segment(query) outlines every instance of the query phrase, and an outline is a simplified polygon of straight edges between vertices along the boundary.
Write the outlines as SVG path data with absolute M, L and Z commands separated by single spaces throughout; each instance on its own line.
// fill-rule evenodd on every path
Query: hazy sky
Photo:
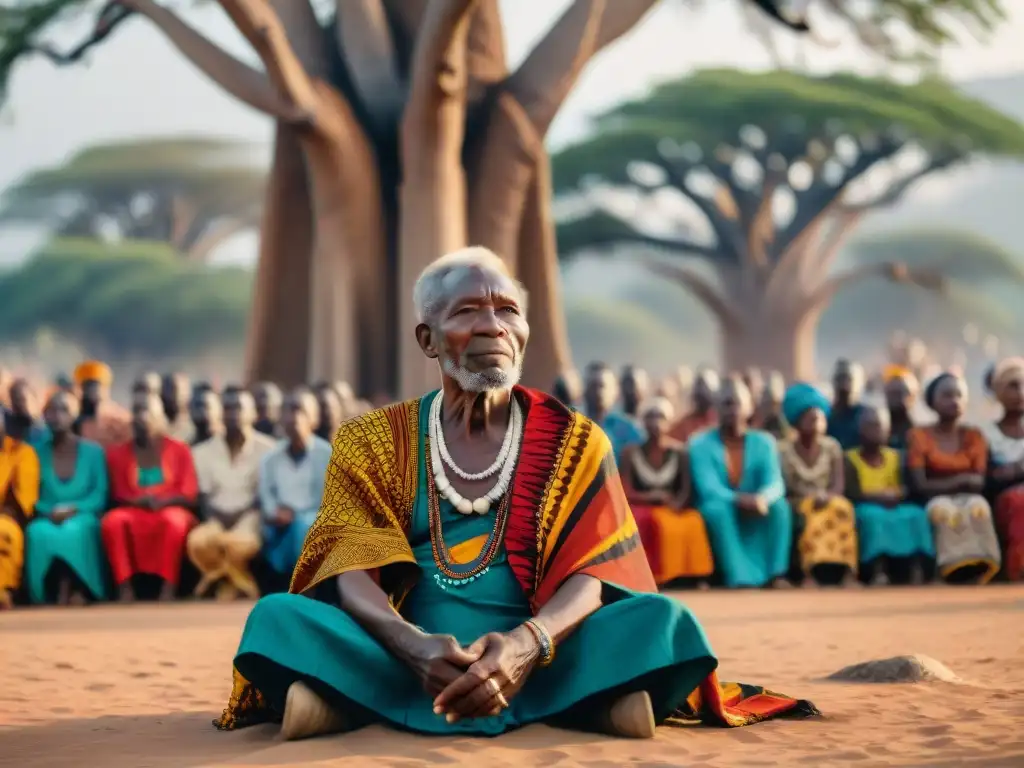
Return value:
M 23 64 L 14 75 L 10 99 L 0 129 L 0 189 L 30 169 L 58 162 L 86 144 L 131 136 L 194 133 L 216 133 L 264 141 L 269 135 L 270 121 L 231 99 L 190 67 L 144 19 L 130 21 L 90 57 L 88 64 L 58 69 L 41 60 Z M 570 98 L 553 129 L 552 140 L 577 132 L 589 114 L 670 75 L 705 66 L 763 67 L 768 63 L 765 53 L 743 30 L 733 2 L 715 0 L 704 5 L 714 8 L 697 13 L 686 8 L 682 0 L 666 0 L 645 21 L 593 63 Z M 1024 0 L 1010 0 L 1014 17 L 995 37 L 983 43 L 971 42 L 943 57 L 944 71 L 958 80 L 1024 69 Z M 568 4 L 569 0 L 503 0 L 510 58 L 518 62 Z M 245 46 L 217 8 L 189 13 L 189 18 L 219 42 L 246 56 Z M 864 58 L 850 48 L 814 53 L 814 63 L 824 68 L 865 68 Z

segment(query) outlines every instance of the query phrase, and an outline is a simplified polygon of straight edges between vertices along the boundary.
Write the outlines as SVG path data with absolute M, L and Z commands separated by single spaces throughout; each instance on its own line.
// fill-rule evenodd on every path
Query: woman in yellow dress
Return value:
M 31 517 L 38 499 L 40 478 L 39 463 L 36 453 L 27 443 L 16 441 L 6 434 L 2 418 L 0 421 L 0 610 L 11 608 L 13 604 L 13 596 L 21 584 L 24 561 L 24 526 Z
M 865 406 L 862 410 L 859 424 L 860 444 L 847 452 L 847 472 L 846 495 L 855 505 L 861 563 L 869 573 L 869 582 L 874 585 L 889 584 L 889 567 L 894 559 L 908 562 L 910 584 L 924 583 L 926 562 L 935 557 L 934 542 L 927 514 L 921 505 L 910 502 L 902 468 L 902 457 L 899 451 L 889 446 L 890 413 L 885 407 Z
M 821 579 L 840 572 L 838 579 L 845 586 L 857 585 L 858 555 L 854 510 L 849 500 L 844 496 L 845 470 L 843 451 L 838 441 L 826 435 L 827 420 L 830 404 L 826 396 L 813 385 L 797 382 L 788 389 L 783 401 L 783 415 L 794 431 L 793 437 L 779 443 L 781 464 L 787 495 L 794 510 L 798 537 L 799 562 L 806 586 L 816 586 Z
M 640 410 L 647 436 L 644 444 L 628 446 L 623 453 L 621 472 L 624 489 L 639 530 L 642 542 L 657 583 L 662 586 L 681 579 L 693 579 L 699 588 L 707 588 L 707 579 L 713 573 L 713 560 L 704 521 L 699 512 L 690 506 L 691 487 L 688 455 L 684 444 L 666 436 L 674 416 L 672 404 L 665 397 L 656 397 L 642 406 Z

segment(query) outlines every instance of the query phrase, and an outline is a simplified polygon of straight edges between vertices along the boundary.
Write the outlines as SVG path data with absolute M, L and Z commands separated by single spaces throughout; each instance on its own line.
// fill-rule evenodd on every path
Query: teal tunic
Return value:
M 139 467 L 138 472 L 138 484 L 140 488 L 146 488 L 156 486 L 162 484 L 164 480 L 162 466 L 158 465 L 151 467 Z
M 45 602 L 45 578 L 56 560 L 64 562 L 97 600 L 106 596 L 100 528 L 100 518 L 107 504 L 108 484 L 104 453 L 100 444 L 80 439 L 74 473 L 66 480 L 59 478 L 54 469 L 52 442 L 45 440 L 36 447 L 40 463 L 40 494 L 33 519 L 26 529 L 26 579 L 32 603 Z M 59 524 L 49 519 L 56 507 L 70 504 L 76 507 L 78 513 Z
M 354 619 L 334 605 L 296 594 L 275 594 L 260 599 L 248 618 L 235 660 L 237 670 L 263 692 L 271 706 L 280 713 L 289 684 L 301 680 L 362 722 L 382 722 L 421 733 L 495 735 L 532 722 L 547 721 L 584 728 L 592 726 L 594 713 L 625 693 L 645 689 L 651 694 L 656 716 L 660 720 L 671 714 L 717 665 L 701 626 L 682 604 L 661 595 L 636 593 L 609 585 L 605 592 L 608 603 L 584 621 L 558 649 L 552 666 L 536 669 L 507 709 L 497 716 L 450 723 L 432 711 L 432 700 L 409 669 L 376 641 Z M 501 548 L 485 574 L 459 586 L 444 583 L 433 559 L 429 534 L 425 469 L 422 455 L 410 540 L 422 576 L 402 604 L 402 616 L 429 633 L 452 634 L 465 646 L 487 633 L 509 631 L 531 616 L 529 604 Z M 444 540 L 449 548 L 493 529 L 494 516 L 460 515 L 444 500 L 441 509 Z M 425 442 L 429 402 L 421 407 L 421 432 Z

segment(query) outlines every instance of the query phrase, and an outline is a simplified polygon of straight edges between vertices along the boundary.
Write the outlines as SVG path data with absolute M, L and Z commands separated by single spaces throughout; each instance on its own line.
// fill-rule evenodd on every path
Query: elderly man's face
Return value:
M 446 375 L 455 380 L 463 390 L 473 392 L 494 389 L 507 389 L 518 382 L 529 331 L 522 304 L 523 299 L 516 284 L 506 276 L 488 269 L 470 268 L 454 276 L 449 286 L 447 301 L 438 314 L 434 329 L 420 325 L 416 332 L 422 348 L 429 357 L 438 358 Z

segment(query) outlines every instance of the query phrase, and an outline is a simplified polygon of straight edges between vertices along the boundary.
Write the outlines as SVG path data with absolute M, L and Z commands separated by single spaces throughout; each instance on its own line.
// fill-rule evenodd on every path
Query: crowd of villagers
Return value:
M 707 368 L 654 382 L 638 367 L 617 372 L 600 362 L 554 383 L 553 394 L 599 423 L 611 440 L 622 480 L 654 575 L 661 586 L 742 588 L 940 582 L 977 584 L 1024 578 L 1024 358 L 1006 358 L 989 368 L 983 387 L 1001 404 L 1002 416 L 986 424 L 965 422 L 968 384 L 953 371 L 933 375 L 922 388 L 912 369 L 891 364 L 880 375 L 883 398 L 862 400 L 864 373 L 858 364 L 840 359 L 833 372 L 830 396 L 815 385 L 752 372 L 724 377 Z M 325 382 L 284 393 L 272 383 L 218 388 L 177 374 L 138 376 L 125 406 L 111 399 L 112 371 L 103 362 L 88 361 L 41 393 L 29 381 L 0 374 L 3 415 L 0 426 L 0 609 L 23 603 L 75 604 L 150 595 L 167 601 L 186 594 L 228 600 L 284 590 L 319 506 L 334 434 L 342 421 L 369 409 L 346 384 Z M 918 399 L 931 415 L 921 420 Z

